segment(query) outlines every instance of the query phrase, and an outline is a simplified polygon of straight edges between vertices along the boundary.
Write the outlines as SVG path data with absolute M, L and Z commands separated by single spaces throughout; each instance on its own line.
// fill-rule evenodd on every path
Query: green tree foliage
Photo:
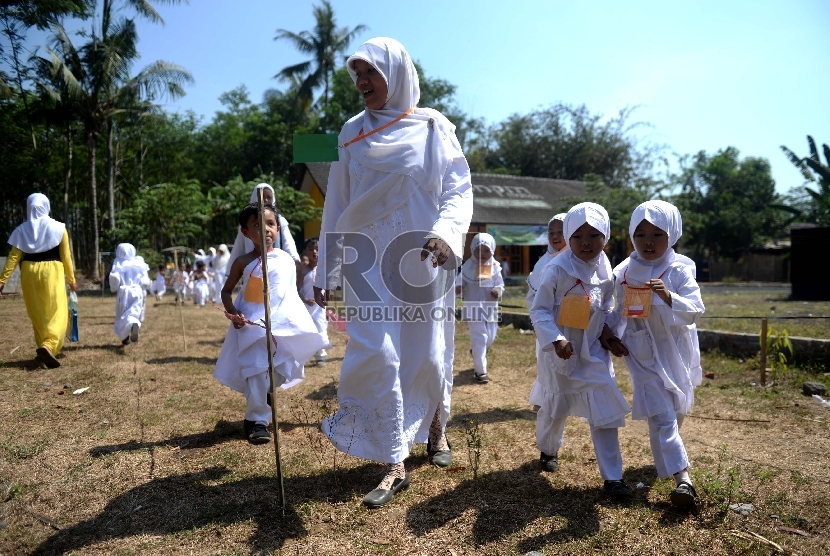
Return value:
M 650 181 L 663 147 L 657 145 L 641 145 L 633 133 L 634 129 L 645 124 L 630 122 L 634 109 L 626 109 L 603 124 L 601 114 L 591 114 L 584 105 L 575 107 L 564 104 L 557 104 L 548 108 L 533 111 L 525 115 L 514 114 L 490 130 L 487 145 L 474 155 L 474 169 L 491 171 L 496 170 L 527 176 L 579 180 L 589 174 L 598 175 L 611 189 Z
M 791 163 L 799 169 L 805 179 L 805 184 L 791 193 L 789 203 L 774 206 L 793 215 L 792 220 L 818 224 L 824 226 L 830 225 L 830 147 L 826 144 L 821 144 L 825 160 L 823 165 L 814 138 L 808 134 L 807 138 L 810 152 L 809 156 L 803 158 L 799 157 L 791 150 L 782 144 L 781 148 Z
M 322 5 L 312 7 L 316 25 L 312 31 L 302 31 L 298 33 L 279 28 L 274 40 L 288 40 L 299 52 L 312 56 L 311 60 L 283 68 L 275 77 L 285 81 L 299 83 L 298 97 L 306 109 L 310 106 L 314 90 L 324 86 L 323 103 L 324 111 L 328 104 L 331 76 L 337 66 L 337 58 L 345 53 L 353 39 L 359 34 L 367 30 L 367 26 L 360 24 L 351 29 L 347 27 L 337 27 L 333 8 L 328 0 L 322 0 Z
M 675 179 L 682 190 L 675 200 L 684 215 L 684 243 L 692 248 L 697 256 L 709 255 L 715 257 L 738 258 L 749 249 L 776 235 L 783 225 L 777 210 L 771 207 L 778 199 L 768 160 L 762 158 L 748 157 L 741 160 L 737 148 L 728 147 L 711 156 L 702 151 L 692 157 L 684 159 L 682 171 Z

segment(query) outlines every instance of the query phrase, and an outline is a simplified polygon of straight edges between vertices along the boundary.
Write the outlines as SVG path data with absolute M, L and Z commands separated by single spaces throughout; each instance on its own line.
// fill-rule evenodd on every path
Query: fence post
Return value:
M 767 331 L 768 321 L 766 317 L 761 319 L 761 328 L 760 345 L 761 349 L 760 354 L 760 362 L 761 372 L 760 381 L 762 386 L 766 386 L 766 375 L 767 353 Z

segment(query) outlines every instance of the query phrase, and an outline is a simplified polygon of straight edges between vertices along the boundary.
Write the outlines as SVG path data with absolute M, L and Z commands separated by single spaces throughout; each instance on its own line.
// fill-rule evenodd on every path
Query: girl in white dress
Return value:
M 160 264 L 157 270 L 157 274 L 152 284 L 152 291 L 155 296 L 157 301 L 161 301 L 162 297 L 166 292 L 167 281 L 166 278 L 166 267 Z
M 213 299 L 214 303 L 221 303 L 221 290 L 227 278 L 229 269 L 230 255 L 226 244 L 221 244 L 218 249 L 218 252 L 213 261 L 214 287 L 215 294 Z
M 456 276 L 456 294 L 462 293 L 463 309 L 462 319 L 468 323 L 475 378 L 480 383 L 488 383 L 486 351 L 493 343 L 496 337 L 498 328 L 498 302 L 504 290 L 502 267 L 493 256 L 496 246 L 494 238 L 488 233 L 478 233 L 473 239 L 470 246 L 472 255 L 462 266 L 460 273 Z
M 117 245 L 116 256 L 109 278 L 110 290 L 116 293 L 116 315 L 114 323 L 114 332 L 124 346 L 137 341 L 144 311 L 145 291 L 151 282 L 147 273 L 145 262 L 136 257 L 135 247 L 127 242 Z
M 325 420 L 321 428 L 336 448 L 349 454 L 387 464 L 386 473 L 377 488 L 364 497 L 363 503 L 373 509 L 389 503 L 397 492 L 410 484 L 403 464 L 414 443 L 429 440 L 432 451 L 448 451 L 444 428 L 448 417 L 444 357 L 444 298 L 447 286 L 452 287 L 445 274 L 459 265 L 463 239 L 472 215 L 472 192 L 469 169 L 454 132 L 455 127 L 438 111 L 416 107 L 421 93 L 415 65 L 402 45 L 391 38 L 375 38 L 362 45 L 346 64 L 367 108 L 345 124 L 339 136 L 339 161 L 332 163 L 322 221 L 315 298 L 323 306 L 337 287 L 343 285 L 349 340 L 343 362 L 338 390 L 339 412 Z M 359 280 L 349 274 L 343 243 L 350 245 L 364 237 L 359 255 L 372 263 Z
M 193 295 L 193 302 L 200 307 L 204 306 L 206 302 L 210 297 L 209 290 L 209 285 L 212 279 L 212 275 L 206 270 L 206 265 L 204 261 L 200 261 L 196 263 L 196 268 L 191 275 L 191 279 Z
M 672 249 L 683 233 L 681 214 L 673 204 L 657 200 L 644 203 L 637 207 L 631 217 L 629 232 L 636 250 L 614 270 L 618 306 L 609 320 L 608 346 L 617 355 L 624 355 L 633 387 L 632 419 L 648 420 L 650 443 L 658 476 L 662 478 L 673 477 L 677 485 L 670 498 L 673 504 L 680 506 L 694 505 L 698 500 L 688 472 L 689 460 L 679 431 L 685 417 L 691 410 L 694 398 L 694 389 L 702 380 L 695 324 L 705 310 L 692 261 Z M 622 341 L 609 334 L 612 329 Z
M 305 305 L 325 343 L 329 344 L 327 329 L 328 324 L 325 309 L 317 304 L 314 298 L 314 290 L 313 285 L 317 275 L 318 257 L 318 237 L 306 240 L 302 255 L 308 261 L 302 268 L 303 272 L 298 279 L 298 288 L 301 299 Z M 327 353 L 323 347 L 314 354 L 316 365 L 321 366 L 326 365 Z
M 616 383 L 610 353 L 600 344 L 599 337 L 614 306 L 614 289 L 610 264 L 603 250 L 610 232 L 609 218 L 604 208 L 594 203 L 581 203 L 571 208 L 564 219 L 564 233 L 570 249 L 552 260 L 543 271 L 530 313 L 542 351 L 543 369 L 538 375 L 543 401 L 537 415 L 537 442 L 543 467 L 546 459 L 557 456 L 562 444 L 566 420 L 569 415 L 582 417 L 589 423 L 597 461 L 606 492 L 615 497 L 629 497 L 632 491 L 622 480 L 622 460 L 618 437 L 618 427 L 624 426 L 624 417 L 630 410 Z

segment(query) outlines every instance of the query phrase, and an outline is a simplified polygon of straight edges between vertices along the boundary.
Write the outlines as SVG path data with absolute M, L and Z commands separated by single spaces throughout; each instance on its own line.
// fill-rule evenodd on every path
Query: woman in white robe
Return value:
M 280 228 L 279 243 L 274 245 L 289 254 L 296 264 L 300 262 L 300 257 L 297 251 L 295 242 L 289 228 L 289 224 L 285 218 L 278 212 L 278 221 Z M 238 233 L 230 253 L 228 263 L 228 267 L 238 257 L 253 250 L 253 243 L 242 234 L 240 229 Z M 272 186 L 266 183 L 260 183 L 253 190 L 250 197 L 250 203 L 258 203 L 258 189 L 266 189 L 265 195 L 267 204 L 270 192 L 271 204 L 275 202 L 276 198 L 274 190 Z
M 486 352 L 495 340 L 498 328 L 498 302 L 504 290 L 504 282 L 501 274 L 502 266 L 496 261 L 494 256 L 496 245 L 494 238 L 488 233 L 478 233 L 473 239 L 470 246 L 472 255 L 463 265 L 456 279 L 456 292 L 462 293 L 463 305 L 462 319 L 468 323 L 475 378 L 480 383 L 488 383 Z M 480 261 L 478 253 L 486 253 L 486 259 L 483 254 Z
M 368 507 L 379 507 L 389 502 L 397 491 L 410 484 L 403 463 L 414 443 L 428 440 L 430 425 L 436 421 L 439 438 L 429 438 L 433 450 L 447 450 L 444 428 L 448 415 L 444 398 L 444 289 L 451 284 L 442 265 L 450 269 L 457 267 L 472 213 L 472 192 L 469 169 L 451 123 L 436 110 L 416 107 L 421 94 L 414 64 L 402 45 L 393 39 L 379 38 L 365 42 L 347 62 L 347 67 L 368 108 L 345 124 L 339 136 L 339 161 L 332 164 L 322 220 L 319 268 L 315 284 L 315 297 L 322 306 L 343 280 L 349 340 L 343 362 L 338 390 L 339 411 L 324 421 L 322 429 L 336 448 L 348 454 L 388 464 L 384 480 L 363 499 Z M 359 244 L 356 233 L 365 239 L 357 256 L 372 261 L 371 247 L 377 251 L 373 262 L 358 282 L 344 263 L 344 246 Z M 424 285 L 423 296 L 414 299 L 413 289 Z M 366 293 L 367 283 L 374 294 Z
M 699 287 L 694 276 L 694 264 L 686 257 L 675 252 L 673 247 L 682 235 L 682 221 L 680 213 L 674 205 L 660 200 L 640 204 L 632 214 L 629 229 L 636 250 L 614 270 L 618 305 L 608 323 L 627 349 L 626 360 L 633 388 L 632 419 L 648 420 L 651 448 L 658 476 L 662 478 L 673 477 L 678 487 L 671 495 L 671 501 L 677 505 L 692 505 L 697 498 L 688 473 L 689 461 L 679 430 L 694 401 L 694 388 L 702 382 L 695 324 L 705 310 Z M 648 318 L 623 318 L 623 312 L 626 286 L 637 288 L 662 288 L 671 303 L 667 303 L 660 295 L 652 292 Z M 638 228 L 644 222 L 652 224 L 661 235 L 656 241 L 662 241 L 665 249 L 661 256 L 655 249 L 655 240 Z
M 146 287 L 151 283 L 146 268 L 146 263 L 135 255 L 136 251 L 134 246 L 128 243 L 118 244 L 116 256 L 109 278 L 110 291 L 116 292 L 116 313 L 113 330 L 116 336 L 121 339 L 123 345 L 127 345 L 138 340 L 141 323 L 143 319 Z
M 535 264 L 526 281 L 528 286 L 526 297 L 526 305 L 528 309 L 532 306 L 542 273 L 547 265 L 559 254 L 567 248 L 567 243 L 564 239 L 563 224 L 566 213 L 560 213 L 553 216 L 548 223 L 548 246 L 546 252 Z M 529 397 L 529 403 L 538 409 L 542 404 L 543 399 L 538 377 L 542 367 L 541 346 L 537 337 L 536 344 L 537 370 L 537 378 L 534 382 Z M 548 470 L 554 471 L 558 468 L 558 464 L 548 464 Z

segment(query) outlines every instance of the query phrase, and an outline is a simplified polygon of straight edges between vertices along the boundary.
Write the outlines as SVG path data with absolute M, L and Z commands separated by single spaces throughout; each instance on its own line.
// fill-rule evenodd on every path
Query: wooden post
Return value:
M 179 308 L 182 329 L 184 348 L 185 354 L 187 350 L 186 335 L 183 315 L 184 293 L 184 283 L 181 274 L 178 269 L 179 269 L 177 254 L 177 250 L 173 249 L 174 259 L 174 263 L 177 274 L 179 280 L 182 280 L 181 284 L 174 285 L 174 287 L 178 287 L 178 291 L 175 292 L 179 302 L 177 304 Z
M 761 372 L 760 381 L 762 386 L 766 386 L 766 375 L 767 353 L 767 333 L 768 319 L 765 317 L 761 319 L 761 329 L 760 344 L 761 348 L 760 355 L 760 362 Z
M 280 505 L 284 516 L 285 510 L 285 501 L 284 484 L 281 466 L 278 419 L 277 412 L 277 398 L 273 359 L 270 295 L 270 288 L 268 272 L 268 251 L 266 243 L 266 230 L 264 210 L 264 188 L 257 189 L 259 214 L 260 234 L 260 250 L 264 295 L 265 323 L 265 343 L 268 350 L 268 365 L 271 400 L 271 410 L 272 416 L 277 477 L 279 485 Z

